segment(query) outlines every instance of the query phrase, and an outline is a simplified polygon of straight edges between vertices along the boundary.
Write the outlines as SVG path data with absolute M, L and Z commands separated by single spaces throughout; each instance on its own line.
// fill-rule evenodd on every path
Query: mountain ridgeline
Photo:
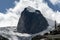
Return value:
M 46 30 L 49 25 L 47 21 L 43 15 L 42 15 L 40 11 L 35 9 L 31 7 L 27 7 L 22 11 L 21 16 L 19 19 L 18 26 L 17 25 L 17 30 L 19 33 L 23 33 L 34 34 L 41 32 L 45 30 Z M 32 10 L 33 10 L 33 11 L 32 12 Z

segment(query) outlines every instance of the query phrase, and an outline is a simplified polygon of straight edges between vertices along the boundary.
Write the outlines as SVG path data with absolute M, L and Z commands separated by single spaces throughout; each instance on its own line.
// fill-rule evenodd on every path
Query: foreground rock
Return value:
M 0 35 L 0 40 L 9 40 L 9 39 L 4 37 Z

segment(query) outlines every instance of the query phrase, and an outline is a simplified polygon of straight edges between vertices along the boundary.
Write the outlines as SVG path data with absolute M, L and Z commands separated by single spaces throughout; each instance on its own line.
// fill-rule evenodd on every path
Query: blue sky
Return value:
M 6 11 L 6 9 L 13 8 L 15 6 L 14 1 L 20 1 L 18 0 L 0 0 L 0 11 L 1 13 L 5 13 Z M 49 1 L 51 0 L 45 0 L 43 1 L 47 3 L 49 7 L 55 11 L 60 11 L 60 5 L 59 7 L 60 3 L 58 3 L 55 5 L 54 5 Z
M 5 10 L 11 8 L 15 6 L 14 1 L 17 1 L 15 0 L 0 0 L 0 12 L 4 13 L 5 12 L 7 11 Z M 20 0 L 16 0 L 18 1 Z
M 46 2 L 50 8 L 54 10 L 55 11 L 59 11 L 60 13 L 60 3 L 58 3 L 54 5 L 49 1 L 51 0 L 44 0 L 44 2 Z

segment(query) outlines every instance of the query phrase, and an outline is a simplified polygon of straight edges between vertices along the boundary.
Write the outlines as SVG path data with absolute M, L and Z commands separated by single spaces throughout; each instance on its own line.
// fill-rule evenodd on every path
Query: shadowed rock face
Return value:
M 30 12 L 29 8 L 25 8 L 21 14 L 21 16 L 18 23 L 17 30 L 18 32 L 23 33 L 33 34 L 38 33 L 45 30 L 46 28 L 47 30 L 48 25 L 49 25 L 47 21 L 44 16 L 43 16 L 39 10 L 35 10 L 34 12 Z M 32 9 L 34 9 L 33 7 Z M 31 10 L 31 7 L 30 8 Z M 27 9 L 28 9 L 28 10 L 27 11 Z
M 6 38 L 0 35 L 0 40 L 10 40 Z

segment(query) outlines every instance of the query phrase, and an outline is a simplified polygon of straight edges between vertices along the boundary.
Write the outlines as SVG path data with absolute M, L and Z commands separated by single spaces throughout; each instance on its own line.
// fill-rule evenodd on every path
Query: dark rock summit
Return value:
M 33 34 L 41 32 L 45 30 L 45 28 L 46 30 L 49 25 L 47 21 L 44 16 L 43 16 L 39 10 L 35 10 L 35 9 L 31 7 L 27 7 L 22 11 L 21 16 L 18 23 L 17 30 L 18 32 L 23 33 Z M 32 10 L 33 10 L 33 11 L 32 12 Z

